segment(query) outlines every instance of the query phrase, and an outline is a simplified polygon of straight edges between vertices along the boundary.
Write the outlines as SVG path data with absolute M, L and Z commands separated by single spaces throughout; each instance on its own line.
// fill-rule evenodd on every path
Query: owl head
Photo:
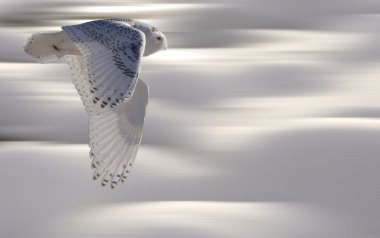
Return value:
M 156 52 L 160 50 L 164 50 L 167 49 L 167 39 L 165 35 L 159 30 L 155 27 L 143 22 L 138 21 L 134 21 L 130 23 L 133 27 L 141 31 L 145 34 L 146 45 L 145 46 L 144 56 L 147 56 Z

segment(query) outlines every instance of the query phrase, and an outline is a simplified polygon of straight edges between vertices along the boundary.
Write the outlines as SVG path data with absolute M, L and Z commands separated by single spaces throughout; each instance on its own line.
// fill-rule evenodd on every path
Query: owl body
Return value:
M 64 26 L 62 27 L 63 31 L 48 33 L 38 33 L 31 36 L 24 48 L 25 52 L 35 58 L 44 61 L 58 59 L 66 55 L 79 55 L 81 54 L 69 36 L 71 31 L 83 31 L 93 35 L 94 41 L 102 40 L 105 45 L 110 48 L 114 48 L 118 45 L 113 46 L 108 44 L 116 42 L 127 44 L 132 44 L 126 36 L 137 33 L 132 31 L 130 27 L 138 30 L 141 32 L 145 42 L 143 56 L 147 56 L 163 49 L 167 49 L 167 41 L 165 35 L 157 29 L 157 28 L 143 22 L 125 18 L 115 18 L 113 19 L 109 19 L 92 21 L 76 25 Z M 107 46 L 107 37 L 113 38 L 115 39 L 109 39 Z

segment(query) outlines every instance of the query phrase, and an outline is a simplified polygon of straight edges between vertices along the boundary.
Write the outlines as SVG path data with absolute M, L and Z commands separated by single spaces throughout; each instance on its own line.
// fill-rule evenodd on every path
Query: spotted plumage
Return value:
M 126 179 L 129 174 L 135 159 L 141 139 L 148 97 L 148 87 L 139 77 L 141 58 L 167 48 L 166 38 L 158 29 L 142 22 L 124 18 L 113 18 L 115 19 L 96 20 L 77 25 L 63 26 L 61 32 L 40 34 L 33 34 L 25 46 L 25 52 L 34 57 L 41 60 L 47 60 L 65 57 L 70 67 L 72 80 L 89 115 L 90 133 L 89 145 L 91 149 L 89 155 L 92 160 L 91 166 L 94 170 L 93 179 L 102 178 L 101 185 L 110 184 L 112 188 Z

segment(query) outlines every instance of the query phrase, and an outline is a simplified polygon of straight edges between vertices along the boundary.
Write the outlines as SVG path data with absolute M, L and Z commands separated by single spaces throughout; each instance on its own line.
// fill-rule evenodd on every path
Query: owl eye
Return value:
M 159 41 L 163 40 L 162 39 L 161 35 L 160 37 L 159 35 L 156 39 Z

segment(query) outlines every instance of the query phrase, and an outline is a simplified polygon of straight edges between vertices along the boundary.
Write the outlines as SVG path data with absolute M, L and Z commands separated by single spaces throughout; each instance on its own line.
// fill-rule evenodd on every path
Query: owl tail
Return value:
M 35 58 L 43 61 L 48 60 L 54 60 L 60 58 L 64 55 L 64 52 L 59 48 L 62 43 L 62 32 L 58 32 L 56 33 L 44 33 L 34 34 L 30 36 L 25 46 L 24 47 L 24 51 L 31 56 Z

